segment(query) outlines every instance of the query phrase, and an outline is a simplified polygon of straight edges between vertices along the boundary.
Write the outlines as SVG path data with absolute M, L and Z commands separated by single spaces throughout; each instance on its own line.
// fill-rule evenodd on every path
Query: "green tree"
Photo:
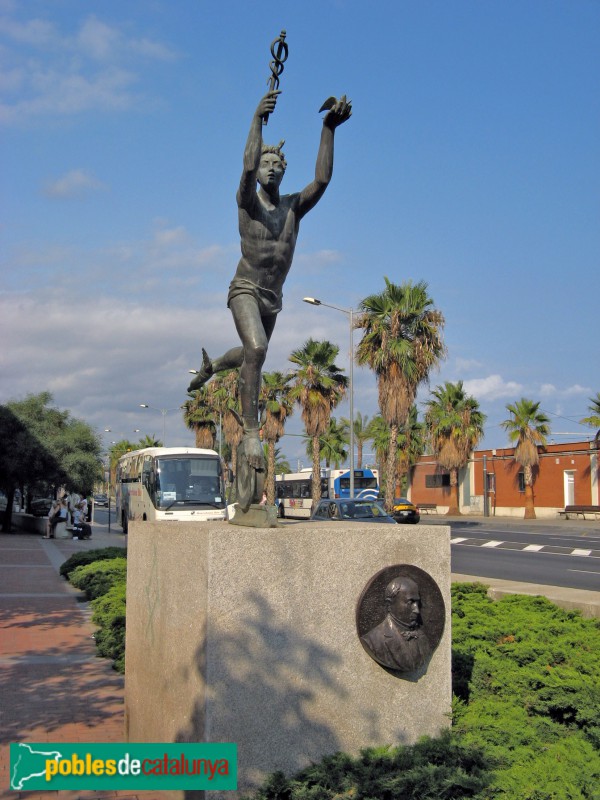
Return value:
M 198 390 L 194 392 L 192 397 L 185 401 L 183 405 L 183 415 L 185 423 L 190 430 L 194 431 L 195 439 L 195 446 L 201 448 L 214 449 L 215 443 L 216 428 L 214 408 L 212 407 L 209 387 L 205 385 Z
M 406 424 L 399 428 L 397 439 L 396 458 L 396 477 L 395 496 L 399 496 L 404 492 L 407 475 L 425 449 L 425 425 L 419 421 L 416 405 L 412 405 Z M 389 452 L 390 436 L 390 428 L 381 415 L 376 415 L 369 424 L 369 437 L 373 442 L 380 475 L 380 485 L 384 484 L 386 464 Z
M 356 466 L 357 469 L 362 469 L 364 444 L 371 439 L 369 432 L 369 419 L 368 415 L 363 415 L 359 412 L 355 412 L 353 428 L 354 434 L 354 441 L 357 449 Z M 346 418 L 342 418 L 342 422 L 349 428 L 350 424 L 350 420 Z
M 326 340 L 318 342 L 310 338 L 305 344 L 290 355 L 289 360 L 295 365 L 294 378 L 291 394 L 291 399 L 299 403 L 302 409 L 302 416 L 307 434 L 312 440 L 312 495 L 313 505 L 321 499 L 320 463 L 320 438 L 327 430 L 332 410 L 336 407 L 345 395 L 348 379 L 334 362 L 340 348 Z
M 600 392 L 597 392 L 595 397 L 589 398 L 590 402 L 588 409 L 591 414 L 579 421 L 582 423 L 598 429 L 595 436 L 595 441 L 597 445 L 600 445 Z
M 523 467 L 525 490 L 525 504 L 524 519 L 536 519 L 533 490 L 534 478 L 534 469 L 539 463 L 539 455 L 538 448 L 545 446 L 547 437 L 550 433 L 549 418 L 539 410 L 540 403 L 524 398 L 515 403 L 505 406 L 512 416 L 500 424 L 508 431 L 509 441 L 515 445 L 514 460 Z
M 30 394 L 23 400 L 10 402 L 0 408 L 0 486 L 7 494 L 7 511 L 3 521 L 3 530 L 10 530 L 12 506 L 15 489 L 27 490 L 28 497 L 39 491 L 56 493 L 57 488 L 63 484 L 85 495 L 92 492 L 94 484 L 102 476 L 101 447 L 100 437 L 87 423 L 52 405 L 53 397 L 48 391 L 36 395 Z
M 390 430 L 388 425 L 381 415 L 382 414 L 376 414 L 369 423 L 368 429 L 371 442 L 372 440 L 379 472 L 379 485 L 383 485 L 385 473 L 385 466 L 388 458 L 390 438 Z
M 288 460 L 282 452 L 280 448 L 276 447 L 274 455 L 275 459 L 274 470 L 274 475 L 287 474 L 292 472 L 290 464 Z M 268 446 L 266 442 L 263 445 L 263 449 L 265 460 L 266 462 L 268 458 Z
M 231 468 L 235 473 L 237 460 L 237 450 L 243 436 L 243 430 L 241 422 L 241 407 L 239 395 L 239 371 L 235 369 L 221 372 L 208 384 L 212 406 L 221 421 L 222 435 L 231 453 Z
M 339 470 L 341 464 L 348 458 L 348 434 L 349 426 L 346 420 L 342 419 L 339 424 L 335 417 L 331 417 L 326 431 L 319 437 L 320 453 L 320 460 L 324 460 L 327 468 L 332 467 Z M 307 436 L 307 444 L 306 451 L 309 458 L 312 457 L 312 439 Z
M 155 433 L 151 436 L 147 434 L 139 440 L 137 447 L 140 449 L 155 447 L 163 447 L 163 442 L 157 438 Z
M 460 469 L 466 465 L 471 454 L 482 437 L 486 417 L 479 409 L 479 405 L 476 399 L 465 392 L 462 380 L 456 383 L 446 382 L 431 392 L 431 398 L 426 404 L 425 421 L 431 446 L 440 466 L 449 471 L 450 477 L 450 499 L 448 515 L 460 515 L 458 478 Z
M 116 485 L 116 475 L 117 465 L 120 458 L 127 453 L 139 449 L 140 446 L 126 439 L 124 439 L 117 442 L 115 442 L 109 450 L 109 460 L 110 482 L 113 487 Z
M 262 383 L 259 402 L 263 408 L 261 422 L 262 439 L 266 446 L 266 454 L 267 472 L 266 489 L 267 503 L 271 505 L 275 504 L 275 476 L 278 472 L 276 465 L 276 445 L 284 432 L 286 420 L 293 412 L 293 404 L 290 398 L 290 376 L 277 371 L 262 373 Z
M 425 450 L 425 424 L 418 419 L 417 406 L 413 405 L 410 410 L 406 424 L 401 427 L 398 434 L 397 466 L 398 476 L 397 492 L 400 496 L 404 494 L 408 474 Z
M 385 497 L 386 509 L 392 510 L 395 493 L 397 470 L 397 442 L 399 429 L 406 424 L 420 384 L 428 379 L 429 374 L 445 355 L 445 347 L 442 340 L 443 315 L 433 308 L 433 300 L 429 297 L 426 282 L 394 284 L 386 277 L 384 291 L 364 298 L 360 305 L 361 311 L 356 320 L 356 327 L 365 331 L 357 349 L 357 360 L 360 365 L 368 365 L 376 374 L 378 386 L 380 412 L 390 428 L 390 444 L 386 466 Z

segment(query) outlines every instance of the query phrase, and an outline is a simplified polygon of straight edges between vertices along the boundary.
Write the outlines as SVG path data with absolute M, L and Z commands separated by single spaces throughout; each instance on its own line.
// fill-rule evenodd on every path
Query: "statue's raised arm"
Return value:
M 257 176 L 260 163 L 263 141 L 262 135 L 263 121 L 264 117 L 274 111 L 280 90 L 273 90 L 268 92 L 260 101 L 253 116 L 243 158 L 243 171 L 237 196 L 238 206 L 245 207 L 255 201 Z
M 326 109 L 327 113 L 323 120 L 323 125 L 315 170 L 315 178 L 300 194 L 298 209 L 298 214 L 300 218 L 313 208 L 323 195 L 331 179 L 333 171 L 334 149 L 334 135 L 335 129 L 348 120 L 352 114 L 352 106 L 351 101 L 347 100 L 346 95 L 342 95 L 338 101 L 335 97 L 329 97 L 322 106 L 320 112 Z

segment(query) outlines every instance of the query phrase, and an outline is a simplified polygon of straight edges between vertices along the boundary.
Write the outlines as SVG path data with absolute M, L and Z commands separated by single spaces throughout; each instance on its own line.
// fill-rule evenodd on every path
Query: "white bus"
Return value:
M 312 468 L 307 468 L 298 473 L 281 474 L 276 476 L 276 501 L 278 516 L 282 518 L 310 518 L 312 502 Z M 350 470 L 339 469 L 321 468 L 321 498 L 342 498 L 350 496 Z M 379 495 L 378 470 L 373 469 L 354 470 L 354 497 L 364 499 L 376 499 Z
M 121 457 L 117 465 L 116 484 L 116 507 L 117 519 L 126 534 L 129 520 L 172 521 L 202 521 L 224 520 L 226 504 L 221 462 L 217 453 L 213 450 L 193 448 L 171 448 L 153 447 L 130 452 Z

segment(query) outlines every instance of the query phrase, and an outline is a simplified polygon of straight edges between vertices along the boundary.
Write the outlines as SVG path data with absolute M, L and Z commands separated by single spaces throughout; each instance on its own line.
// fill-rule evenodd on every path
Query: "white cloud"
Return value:
M 176 52 L 164 43 L 146 38 L 129 39 L 119 27 L 107 24 L 93 15 L 86 18 L 74 35 L 65 34 L 45 20 L 37 19 L 20 22 L 5 16 L 0 19 L 0 31 L 10 41 L 5 53 L 11 64 L 10 74 L 7 69 L 0 88 L 5 93 L 0 103 L 0 123 L 13 124 L 44 115 L 74 115 L 90 110 L 119 111 L 142 105 L 142 97 L 132 93 L 131 87 L 145 77 L 139 60 L 171 61 L 178 57 Z M 144 98 L 144 107 L 148 108 L 149 98 Z
M 495 400 L 503 398 L 513 398 L 523 391 L 523 386 L 513 381 L 505 381 L 500 375 L 496 374 L 483 378 L 478 378 L 464 381 L 464 388 L 466 392 L 480 400 Z
M 83 169 L 75 169 L 70 171 L 61 177 L 47 184 L 44 188 L 44 192 L 47 196 L 61 198 L 68 198 L 76 196 L 80 196 L 85 193 L 106 188 L 104 184 L 99 181 L 90 173 Z
M 540 389 L 540 393 L 544 398 L 557 397 L 555 398 L 588 395 L 592 392 L 591 388 L 575 384 L 569 387 L 563 388 L 558 388 L 553 384 L 548 383 L 542 385 Z
M 458 373 L 462 373 L 467 372 L 474 370 L 479 369 L 483 366 L 481 362 L 474 359 L 455 358 L 455 367 Z

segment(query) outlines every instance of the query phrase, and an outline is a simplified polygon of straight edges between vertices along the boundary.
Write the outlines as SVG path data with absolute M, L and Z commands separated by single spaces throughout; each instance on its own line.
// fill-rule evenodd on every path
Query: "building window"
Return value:
M 518 475 L 518 491 L 524 493 L 525 491 L 525 479 L 524 472 L 519 472 Z
M 435 474 L 425 475 L 425 488 L 433 488 L 450 487 L 450 477 L 449 473 L 437 473 Z

